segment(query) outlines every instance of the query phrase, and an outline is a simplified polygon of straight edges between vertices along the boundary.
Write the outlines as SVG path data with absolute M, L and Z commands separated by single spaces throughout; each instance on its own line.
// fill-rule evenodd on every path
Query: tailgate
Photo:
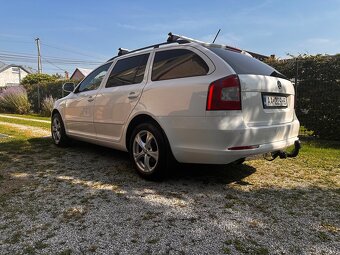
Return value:
M 249 126 L 260 126 L 280 124 L 292 122 L 294 118 L 294 88 L 292 84 L 289 80 L 270 76 L 242 74 L 239 77 L 241 86 L 242 108 L 243 116 L 245 123 Z

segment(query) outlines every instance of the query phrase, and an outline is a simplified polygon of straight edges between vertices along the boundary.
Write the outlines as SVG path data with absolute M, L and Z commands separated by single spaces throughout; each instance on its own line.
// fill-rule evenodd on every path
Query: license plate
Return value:
M 286 108 L 288 105 L 287 101 L 287 97 L 285 96 L 267 95 L 263 95 L 263 104 L 264 108 Z

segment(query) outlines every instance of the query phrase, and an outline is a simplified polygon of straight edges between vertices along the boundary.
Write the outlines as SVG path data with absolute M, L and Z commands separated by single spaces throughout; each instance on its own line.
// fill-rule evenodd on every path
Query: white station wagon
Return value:
M 297 156 L 300 147 L 298 138 L 299 122 L 294 111 L 295 97 L 294 87 L 291 82 L 273 68 L 252 57 L 248 53 L 228 46 L 206 43 L 170 33 L 167 42 L 132 51 L 120 49 L 118 56 L 111 59 L 93 71 L 74 88 L 73 84 L 64 85 L 64 90 L 72 93 L 56 102 L 52 114 L 52 139 L 57 146 L 65 146 L 71 138 L 93 143 L 129 152 L 138 173 L 145 178 L 158 178 L 163 176 L 171 162 L 175 160 L 182 163 L 225 164 L 233 162 L 241 162 L 247 157 L 259 154 L 272 153 L 273 157 L 279 156 L 283 158 Z M 286 153 L 281 150 L 295 144 L 293 153 Z

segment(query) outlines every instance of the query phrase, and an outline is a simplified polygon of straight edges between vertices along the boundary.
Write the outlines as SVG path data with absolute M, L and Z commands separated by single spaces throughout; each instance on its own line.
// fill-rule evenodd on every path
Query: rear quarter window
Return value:
M 195 53 L 189 50 L 183 49 L 176 49 L 172 50 L 167 50 L 156 52 L 154 59 L 152 70 L 152 81 L 164 80 L 180 78 L 198 76 L 205 75 L 209 72 L 209 67 L 201 57 Z
M 238 74 L 249 74 L 260 75 L 273 76 L 287 79 L 285 76 L 276 70 L 272 67 L 254 58 L 241 53 L 221 48 L 215 48 L 209 47 L 207 48 L 220 57 L 233 68 L 234 71 Z

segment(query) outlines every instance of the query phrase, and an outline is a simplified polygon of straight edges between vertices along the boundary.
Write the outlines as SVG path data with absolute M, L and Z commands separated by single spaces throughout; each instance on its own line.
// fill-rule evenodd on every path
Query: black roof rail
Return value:
M 128 49 L 121 48 L 117 49 L 119 50 L 118 55 L 119 56 L 126 54 L 130 52 Z
M 169 42 L 169 43 L 178 41 L 178 40 L 180 37 L 176 35 L 172 34 L 172 32 L 169 32 L 168 35 L 167 42 Z
M 107 61 L 107 62 L 111 61 L 117 57 L 119 56 L 128 54 L 143 50 L 151 48 L 159 48 L 160 46 L 169 44 L 176 43 L 181 44 L 190 43 L 190 41 L 186 40 L 177 40 L 173 41 L 169 41 L 162 43 L 152 45 L 141 48 L 136 49 L 131 51 L 126 50 L 128 49 L 119 48 L 118 56 L 113 57 Z

